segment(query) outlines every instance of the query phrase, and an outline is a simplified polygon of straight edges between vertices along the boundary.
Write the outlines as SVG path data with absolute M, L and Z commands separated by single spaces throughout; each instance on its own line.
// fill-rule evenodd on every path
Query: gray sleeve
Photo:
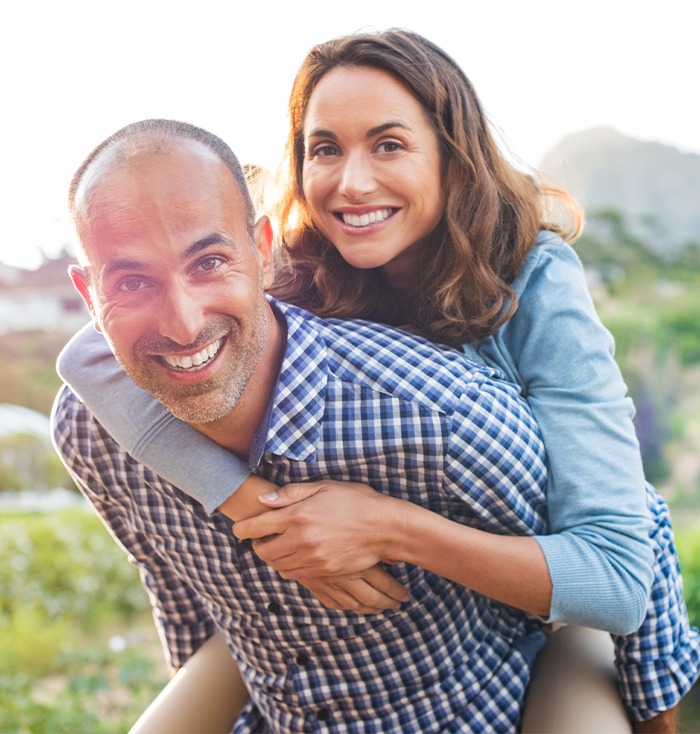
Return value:
M 136 385 L 120 367 L 103 336 L 89 324 L 78 332 L 63 349 L 57 360 L 57 372 L 125 451 L 202 504 L 210 514 L 229 497 L 251 473 L 247 465 L 232 453 L 221 447 L 172 415 L 147 392 Z

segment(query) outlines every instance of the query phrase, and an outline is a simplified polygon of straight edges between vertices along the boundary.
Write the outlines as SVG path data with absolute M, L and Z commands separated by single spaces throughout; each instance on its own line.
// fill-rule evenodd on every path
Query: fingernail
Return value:
M 277 500 L 279 498 L 278 493 L 273 491 L 274 492 L 263 493 L 265 494 L 260 495 L 260 500 L 269 502 L 273 502 Z

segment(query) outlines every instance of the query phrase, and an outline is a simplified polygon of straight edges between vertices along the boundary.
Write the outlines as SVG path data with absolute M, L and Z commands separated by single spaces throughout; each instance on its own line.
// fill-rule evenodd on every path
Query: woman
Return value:
M 349 36 L 315 47 L 302 64 L 290 97 L 288 179 L 280 209 L 282 253 L 280 272 L 270 292 L 325 316 L 367 318 L 406 327 L 496 367 L 521 385 L 540 426 L 548 453 L 551 475 L 548 499 L 551 535 L 536 537 L 552 582 L 548 620 L 593 626 L 619 633 L 634 629 L 644 616 L 649 574 L 648 506 L 653 520 L 654 582 L 652 600 L 640 631 L 617 639 L 617 661 L 625 703 L 634 722 L 648 720 L 673 707 L 697 677 L 699 639 L 688 627 L 667 509 L 654 489 L 645 485 L 632 422 L 632 408 L 612 355 L 612 340 L 596 318 L 577 257 L 561 237 L 564 229 L 545 221 L 542 194 L 533 180 L 511 167 L 497 149 L 471 84 L 453 61 L 427 40 L 409 32 L 391 31 L 382 34 Z M 237 465 L 237 478 L 227 490 L 202 495 L 202 485 L 211 462 L 232 460 L 203 449 L 187 453 L 188 467 L 163 466 L 152 442 L 169 439 L 153 435 L 137 457 L 212 508 L 228 508 L 227 496 L 247 472 Z M 81 377 L 79 346 L 63 356 L 61 372 L 125 448 L 135 446 L 134 431 L 114 410 L 125 403 L 126 385 L 104 403 L 105 390 L 94 391 L 100 374 Z M 309 556 L 281 536 L 254 543 L 258 554 L 288 576 L 307 582 Z M 236 536 L 258 538 L 275 533 L 279 512 L 236 523 Z M 334 483 L 305 487 L 306 503 L 327 495 L 343 513 L 351 503 L 347 489 Z M 277 508 L 289 503 L 284 491 L 265 504 Z M 347 539 L 335 534 L 327 558 Z M 326 514 L 327 525 L 335 530 L 334 515 Z

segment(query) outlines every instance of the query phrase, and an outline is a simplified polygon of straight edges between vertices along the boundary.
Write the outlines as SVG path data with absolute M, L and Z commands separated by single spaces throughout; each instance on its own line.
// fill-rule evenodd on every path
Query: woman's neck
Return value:
M 415 290 L 418 283 L 418 270 L 414 267 L 415 263 L 399 262 L 393 262 L 381 268 L 382 277 L 393 295 L 402 300 L 407 298 L 411 293 L 415 294 Z

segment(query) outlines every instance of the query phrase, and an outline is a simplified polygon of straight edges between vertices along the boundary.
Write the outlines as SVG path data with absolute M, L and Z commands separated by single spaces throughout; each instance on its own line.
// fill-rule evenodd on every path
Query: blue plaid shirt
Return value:
M 251 691 L 251 700 L 234 728 L 234 732 L 516 732 L 532 662 L 545 640 L 540 621 L 417 567 L 400 564 L 389 569 L 412 593 L 399 610 L 368 616 L 326 609 L 304 587 L 283 579 L 255 555 L 248 544 L 234 539 L 223 516 L 206 514 L 201 505 L 124 453 L 67 387 L 58 396 L 54 414 L 54 442 L 75 480 L 142 574 L 171 663 L 178 668 L 215 630 L 222 629 Z M 296 308 L 277 304 L 287 320 L 288 340 L 284 361 L 265 424 L 258 433 L 250 459 L 257 472 L 279 484 L 330 477 L 367 483 L 384 492 L 472 526 L 502 534 L 532 534 L 546 531 L 546 475 L 544 451 L 535 423 L 516 388 L 495 378 L 491 370 L 471 363 L 456 351 L 439 348 L 404 333 L 364 322 L 323 321 Z

